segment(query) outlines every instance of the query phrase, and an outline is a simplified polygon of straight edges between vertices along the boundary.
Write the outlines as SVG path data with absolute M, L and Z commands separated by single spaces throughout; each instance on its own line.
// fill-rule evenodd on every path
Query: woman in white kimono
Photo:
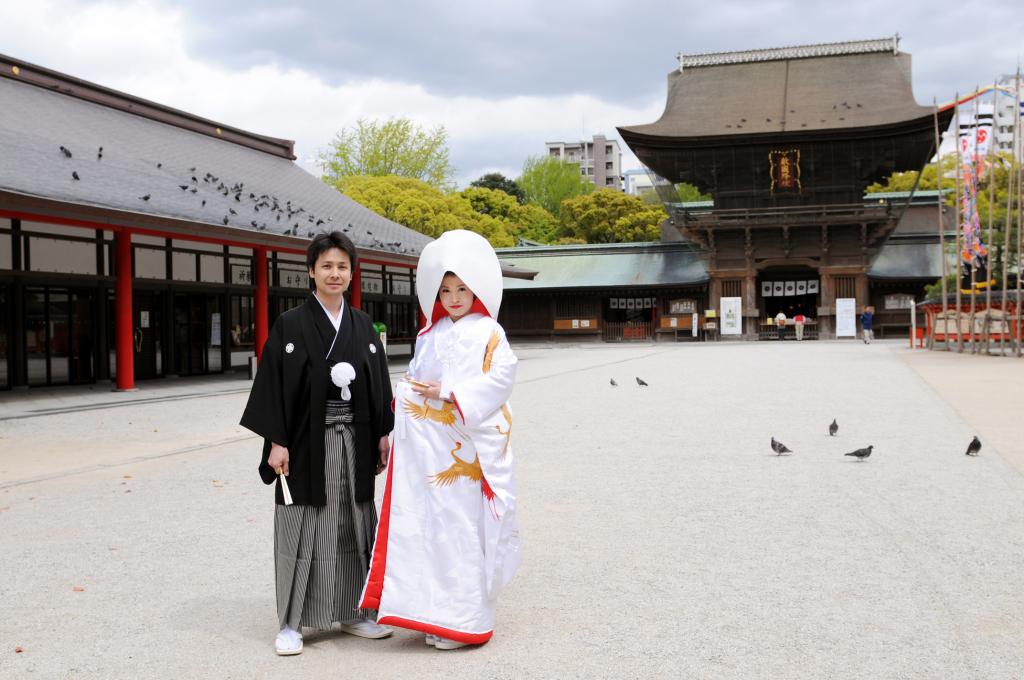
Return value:
M 458 230 L 446 233 L 423 249 L 417 272 L 417 295 L 428 324 L 420 333 L 406 379 L 398 384 L 395 395 L 395 427 L 379 524 L 361 607 L 378 610 L 378 623 L 425 632 L 427 644 L 446 650 L 486 642 L 493 634 L 497 593 L 512 579 L 520 559 L 511 441 L 512 412 L 508 402 L 514 383 L 517 361 L 496 318 L 501 299 L 502 285 L 500 265 L 488 241 L 473 232 Z

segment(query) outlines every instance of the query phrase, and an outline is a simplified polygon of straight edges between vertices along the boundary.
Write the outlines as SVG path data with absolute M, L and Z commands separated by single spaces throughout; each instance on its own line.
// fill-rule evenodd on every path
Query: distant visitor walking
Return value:
M 861 320 L 862 324 L 863 340 L 865 344 L 869 344 L 873 339 L 873 325 L 874 307 L 870 306 L 866 306 L 862 315 Z
M 781 309 L 775 317 L 775 321 L 777 328 L 778 339 L 783 341 L 785 327 L 787 320 L 787 316 Z
M 794 324 L 797 342 L 803 340 L 804 326 L 806 320 L 805 316 L 801 313 L 798 312 L 794 318 Z

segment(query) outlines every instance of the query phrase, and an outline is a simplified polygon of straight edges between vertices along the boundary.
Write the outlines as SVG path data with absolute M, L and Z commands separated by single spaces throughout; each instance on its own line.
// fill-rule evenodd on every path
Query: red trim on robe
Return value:
M 493 630 L 482 633 L 467 633 L 431 624 L 394 616 L 386 616 L 378 618 L 378 623 L 382 625 L 390 625 L 417 631 L 464 643 L 477 645 L 486 643 L 493 636 Z
M 465 420 L 463 412 L 460 406 L 454 393 L 451 393 L 450 395 L 453 403 L 458 411 L 459 415 L 462 420 L 463 424 L 465 424 Z
M 391 495 L 393 472 L 395 443 L 393 441 L 389 458 L 387 479 L 381 507 L 381 515 L 378 522 L 378 528 L 371 559 L 370 569 L 360 608 L 365 609 L 375 609 L 379 608 L 386 568 L 391 502 Z

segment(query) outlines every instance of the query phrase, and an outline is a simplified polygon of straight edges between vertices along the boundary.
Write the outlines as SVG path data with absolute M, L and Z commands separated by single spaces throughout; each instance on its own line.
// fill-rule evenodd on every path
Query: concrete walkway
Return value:
M 237 389 L 184 399 L 140 401 L 127 407 L 74 410 L 0 420 L 0 678 L 280 678 L 284 677 L 619 678 L 1021 678 L 1024 661 L 1024 476 L 1015 465 L 1021 445 L 963 406 L 947 374 L 976 371 L 971 356 L 945 365 L 892 343 L 795 343 L 520 346 L 521 375 L 513 398 L 522 530 L 527 552 L 520 572 L 501 600 L 495 638 L 483 648 L 441 653 L 423 646 L 422 637 L 403 630 L 387 641 L 368 641 L 336 633 L 308 634 L 303 656 L 275 657 L 270 490 L 255 476 L 259 442 L 236 425 L 247 394 Z M 992 395 L 1017 394 L 1022 383 L 1008 371 L 987 388 Z M 962 452 L 975 432 L 986 442 L 980 458 L 966 458 Z M 841 454 L 873 443 L 872 458 L 859 463 Z M 776 458 L 767 445 L 772 434 L 796 451 Z M 825 429 L 834 416 L 841 424 L 838 438 L 828 438 Z

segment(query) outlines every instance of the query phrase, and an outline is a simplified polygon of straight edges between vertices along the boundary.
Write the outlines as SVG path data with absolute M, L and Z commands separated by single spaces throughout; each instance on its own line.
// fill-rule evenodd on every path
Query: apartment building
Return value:
M 617 140 L 607 138 L 603 135 L 595 135 L 591 141 L 567 142 L 546 142 L 548 155 L 579 165 L 581 174 L 596 186 L 618 190 L 623 189 L 623 179 L 621 169 L 621 149 Z

